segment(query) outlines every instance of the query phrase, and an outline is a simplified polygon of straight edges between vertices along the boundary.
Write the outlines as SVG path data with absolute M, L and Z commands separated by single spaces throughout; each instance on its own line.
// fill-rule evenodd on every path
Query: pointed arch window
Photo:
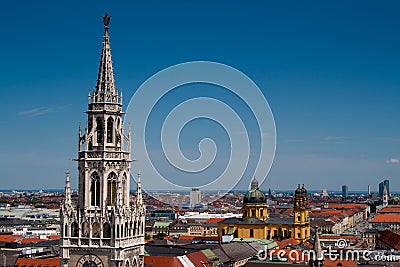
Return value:
M 97 128 L 96 127 L 97 137 L 97 142 L 98 144 L 102 144 L 103 142 L 103 127 L 102 120 L 99 116 L 96 120 Z
M 92 237 L 95 238 L 100 238 L 100 224 L 98 222 L 94 222 L 92 225 Z
M 74 237 L 78 237 L 79 233 L 79 228 L 77 223 L 75 222 L 73 222 L 71 226 L 71 236 Z
M 96 171 L 91 176 L 91 185 L 90 189 L 91 199 L 91 205 L 94 206 L 100 206 L 100 178 Z
M 117 175 L 113 172 L 112 172 L 108 175 L 107 182 L 107 205 L 113 205 L 115 201 L 116 197 L 116 193 Z
M 88 150 L 92 150 L 93 149 L 93 145 L 92 138 L 90 138 L 89 141 L 88 146 Z
M 103 238 L 111 238 L 111 228 L 110 224 L 106 222 L 106 223 L 103 224 Z
M 113 141 L 113 126 L 114 122 L 113 118 L 109 117 L 111 118 L 108 118 L 107 123 L 107 143 L 112 143 Z

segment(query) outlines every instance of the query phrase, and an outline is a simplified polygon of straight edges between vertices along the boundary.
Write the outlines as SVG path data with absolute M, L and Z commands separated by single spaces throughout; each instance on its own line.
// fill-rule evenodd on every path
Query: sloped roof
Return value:
M 46 240 L 38 238 L 24 238 L 21 242 L 21 244 L 26 244 L 37 243 L 46 242 Z
M 230 261 L 231 260 L 229 256 L 220 248 L 216 248 L 211 251 L 219 258 L 219 259 L 221 263 L 225 263 Z
M 294 224 L 293 219 L 292 217 L 271 217 L 267 219 L 267 224 L 283 224 L 290 225 Z
M 339 266 L 346 267 L 355 267 L 357 266 L 357 262 L 354 260 L 349 260 L 339 259 L 333 260 L 328 257 L 325 257 L 324 266 L 327 267 L 335 267 Z
M 156 221 L 156 223 L 155 221 L 153 227 L 166 228 L 170 226 L 171 222 Z
M 144 256 L 144 261 L 145 267 L 185 267 L 177 257 L 159 256 Z
M 370 223 L 400 223 L 400 214 L 377 214 L 371 221 L 370 219 Z
M 204 264 L 208 262 L 209 260 L 207 256 L 201 251 L 200 251 L 198 252 L 197 252 L 186 255 L 188 259 L 192 262 L 194 266 L 199 267 L 204 267 Z
M 226 254 L 227 255 L 233 260 L 235 261 L 243 259 L 250 258 L 256 255 L 258 251 L 257 251 L 250 246 L 246 243 L 238 242 L 231 242 L 233 243 L 222 244 L 221 247 Z
M 40 267 L 44 266 L 51 267 L 59 267 L 60 265 L 60 258 L 58 257 L 53 257 L 49 258 L 18 258 L 15 264 L 15 267 L 30 266 Z
M 225 219 L 226 218 L 210 218 L 206 220 L 205 223 L 206 224 L 212 224 L 217 223 Z
M 18 235 L 7 234 L 5 235 L 0 235 L 0 243 L 14 243 L 22 240 L 23 238 L 22 236 Z
M 400 250 L 400 235 L 399 235 L 388 230 L 383 231 L 378 233 L 380 234 L 378 238 L 385 243 L 391 247 L 396 250 Z
M 300 242 L 297 240 L 293 238 L 289 238 L 284 240 L 283 240 L 279 242 L 279 241 L 277 242 L 279 246 L 280 249 L 285 248 L 292 245 L 298 245 Z
M 383 208 L 378 212 L 381 213 L 400 213 L 400 206 L 396 205 L 397 206 L 388 206 Z

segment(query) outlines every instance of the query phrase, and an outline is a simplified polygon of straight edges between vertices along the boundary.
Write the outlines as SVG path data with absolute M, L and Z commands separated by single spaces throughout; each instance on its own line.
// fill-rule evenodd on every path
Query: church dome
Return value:
M 251 183 L 251 189 L 248 191 L 246 193 L 244 197 L 243 203 L 264 203 L 266 202 L 266 198 L 265 194 L 261 191 L 259 190 L 258 185 L 258 181 L 254 178 Z
M 266 202 L 266 198 L 264 194 L 264 193 L 257 189 L 255 190 L 250 190 L 245 194 L 243 202 L 244 204 L 247 203 L 264 203 Z

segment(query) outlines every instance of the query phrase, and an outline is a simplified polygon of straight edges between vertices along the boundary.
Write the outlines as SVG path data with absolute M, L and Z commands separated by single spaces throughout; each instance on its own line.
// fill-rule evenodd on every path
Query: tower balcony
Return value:
M 130 161 L 130 153 L 125 151 L 81 151 L 78 153 L 79 159 L 96 159 L 94 160 L 108 159 L 112 160 L 119 159 Z

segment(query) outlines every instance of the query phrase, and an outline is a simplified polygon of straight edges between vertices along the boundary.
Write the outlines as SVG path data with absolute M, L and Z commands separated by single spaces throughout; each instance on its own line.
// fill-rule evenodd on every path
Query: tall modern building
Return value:
M 96 88 L 88 97 L 87 123 L 84 132 L 79 127 L 78 165 L 79 185 L 78 204 L 74 204 L 71 199 L 69 173 L 66 174 L 65 199 L 61 206 L 61 237 L 60 252 L 61 266 L 65 267 L 106 266 L 144 266 L 144 246 L 145 208 L 142 199 L 140 176 L 138 174 L 137 188 L 135 201 L 130 202 L 130 165 L 131 161 L 130 144 L 130 131 L 126 135 L 123 129 L 122 95 L 115 88 L 109 36 L 109 25 L 110 17 L 106 13 L 103 17 L 104 29 L 104 36 L 99 70 Z
M 193 208 L 197 205 L 201 203 L 201 192 L 199 188 L 192 188 L 191 192 L 190 193 L 190 207 Z
M 379 184 L 379 194 L 382 198 L 383 196 L 384 187 L 386 186 L 386 188 L 388 195 L 390 195 L 389 182 L 389 180 L 385 180 L 380 183 Z
M 348 186 L 346 185 L 342 185 L 342 196 L 343 198 L 347 198 L 348 196 Z

